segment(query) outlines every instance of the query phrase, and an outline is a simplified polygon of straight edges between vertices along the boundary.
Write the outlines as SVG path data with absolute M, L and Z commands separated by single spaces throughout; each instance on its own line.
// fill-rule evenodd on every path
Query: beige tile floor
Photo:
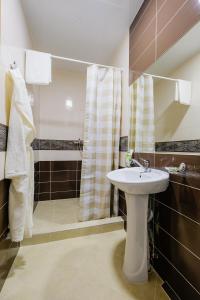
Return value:
M 139 285 L 130 285 L 123 277 L 122 268 L 125 240 L 125 234 L 124 230 L 116 230 L 116 231 L 74 238 L 30 246 L 21 247 L 0 295 L 0 300 L 130 300 L 165 300 L 169 299 L 161 287 L 161 281 L 155 273 L 150 274 L 148 283 Z
M 34 234 L 38 234 L 55 231 L 62 230 L 64 225 L 78 222 L 79 202 L 78 204 L 79 198 L 71 198 L 69 199 L 55 200 L 43 201 L 39 201 L 34 212 L 34 216 L 33 219 L 34 225 L 33 232 Z

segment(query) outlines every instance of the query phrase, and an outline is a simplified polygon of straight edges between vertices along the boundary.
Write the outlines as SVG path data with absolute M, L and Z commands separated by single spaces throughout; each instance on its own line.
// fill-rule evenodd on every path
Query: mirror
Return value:
M 129 147 L 138 152 L 167 151 L 171 152 L 175 151 L 180 152 L 199 152 L 200 129 L 200 38 L 200 23 L 198 23 L 182 38 L 172 47 L 167 51 L 152 65 L 142 74 L 140 74 L 130 87 L 131 109 L 129 141 Z

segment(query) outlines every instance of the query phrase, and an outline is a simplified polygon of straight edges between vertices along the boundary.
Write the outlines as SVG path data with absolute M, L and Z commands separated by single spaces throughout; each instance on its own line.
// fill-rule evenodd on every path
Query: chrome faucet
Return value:
M 130 167 L 134 167 L 135 165 L 139 167 L 140 167 L 144 168 L 143 167 L 142 163 L 141 165 L 140 162 L 135 159 L 132 158 L 130 162 Z
M 136 165 L 144 169 L 145 170 L 140 173 L 144 173 L 149 172 L 151 171 L 150 166 L 150 162 L 149 160 L 141 159 L 140 160 L 144 163 L 142 164 L 138 161 L 136 159 L 132 159 L 130 165 L 132 168 L 135 164 Z

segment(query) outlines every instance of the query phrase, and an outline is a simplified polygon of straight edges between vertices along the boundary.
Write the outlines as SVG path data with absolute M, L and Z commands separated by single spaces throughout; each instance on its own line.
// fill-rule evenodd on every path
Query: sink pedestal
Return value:
M 135 283 L 140 283 L 148 281 L 148 242 L 147 225 L 148 203 L 148 195 L 137 195 L 129 194 L 125 193 L 127 208 L 127 236 L 125 250 L 125 255 L 124 260 L 123 271 L 126 277 L 130 282 Z
M 130 282 L 135 283 L 140 283 L 148 281 L 148 236 L 147 229 L 148 199 L 148 195 L 163 192 L 167 189 L 169 181 L 169 174 L 161 170 L 151 169 L 150 172 L 144 172 L 144 169 L 140 167 L 135 167 L 133 168 L 124 168 L 112 171 L 107 174 L 107 177 L 113 185 L 114 185 L 120 190 L 125 192 L 127 207 L 127 235 L 125 251 L 125 255 L 123 269 L 125 275 Z

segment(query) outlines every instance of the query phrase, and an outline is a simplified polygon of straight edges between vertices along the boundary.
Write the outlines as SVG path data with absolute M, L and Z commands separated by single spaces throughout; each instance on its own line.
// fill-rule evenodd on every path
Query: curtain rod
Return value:
M 168 80 L 175 81 L 181 80 L 177 78 L 178 79 L 168 77 L 164 77 L 164 76 L 157 75 L 146 73 L 142 73 L 137 71 L 131 70 L 131 72 L 136 73 L 138 73 L 142 75 L 151 76 L 156 78 Z
M 79 60 L 74 59 L 70 58 L 63 57 L 59 56 L 51 55 L 51 57 L 56 59 L 69 61 L 79 63 L 90 65 L 95 65 L 93 64 L 100 66 L 100 67 L 111 68 L 117 69 L 123 71 L 123 69 L 118 67 L 106 65 L 98 64 L 91 62 Z
M 144 75 L 151 76 L 157 78 L 168 80 L 174 81 L 178 81 L 180 79 L 171 78 L 157 75 L 145 73 L 143 73 Z

